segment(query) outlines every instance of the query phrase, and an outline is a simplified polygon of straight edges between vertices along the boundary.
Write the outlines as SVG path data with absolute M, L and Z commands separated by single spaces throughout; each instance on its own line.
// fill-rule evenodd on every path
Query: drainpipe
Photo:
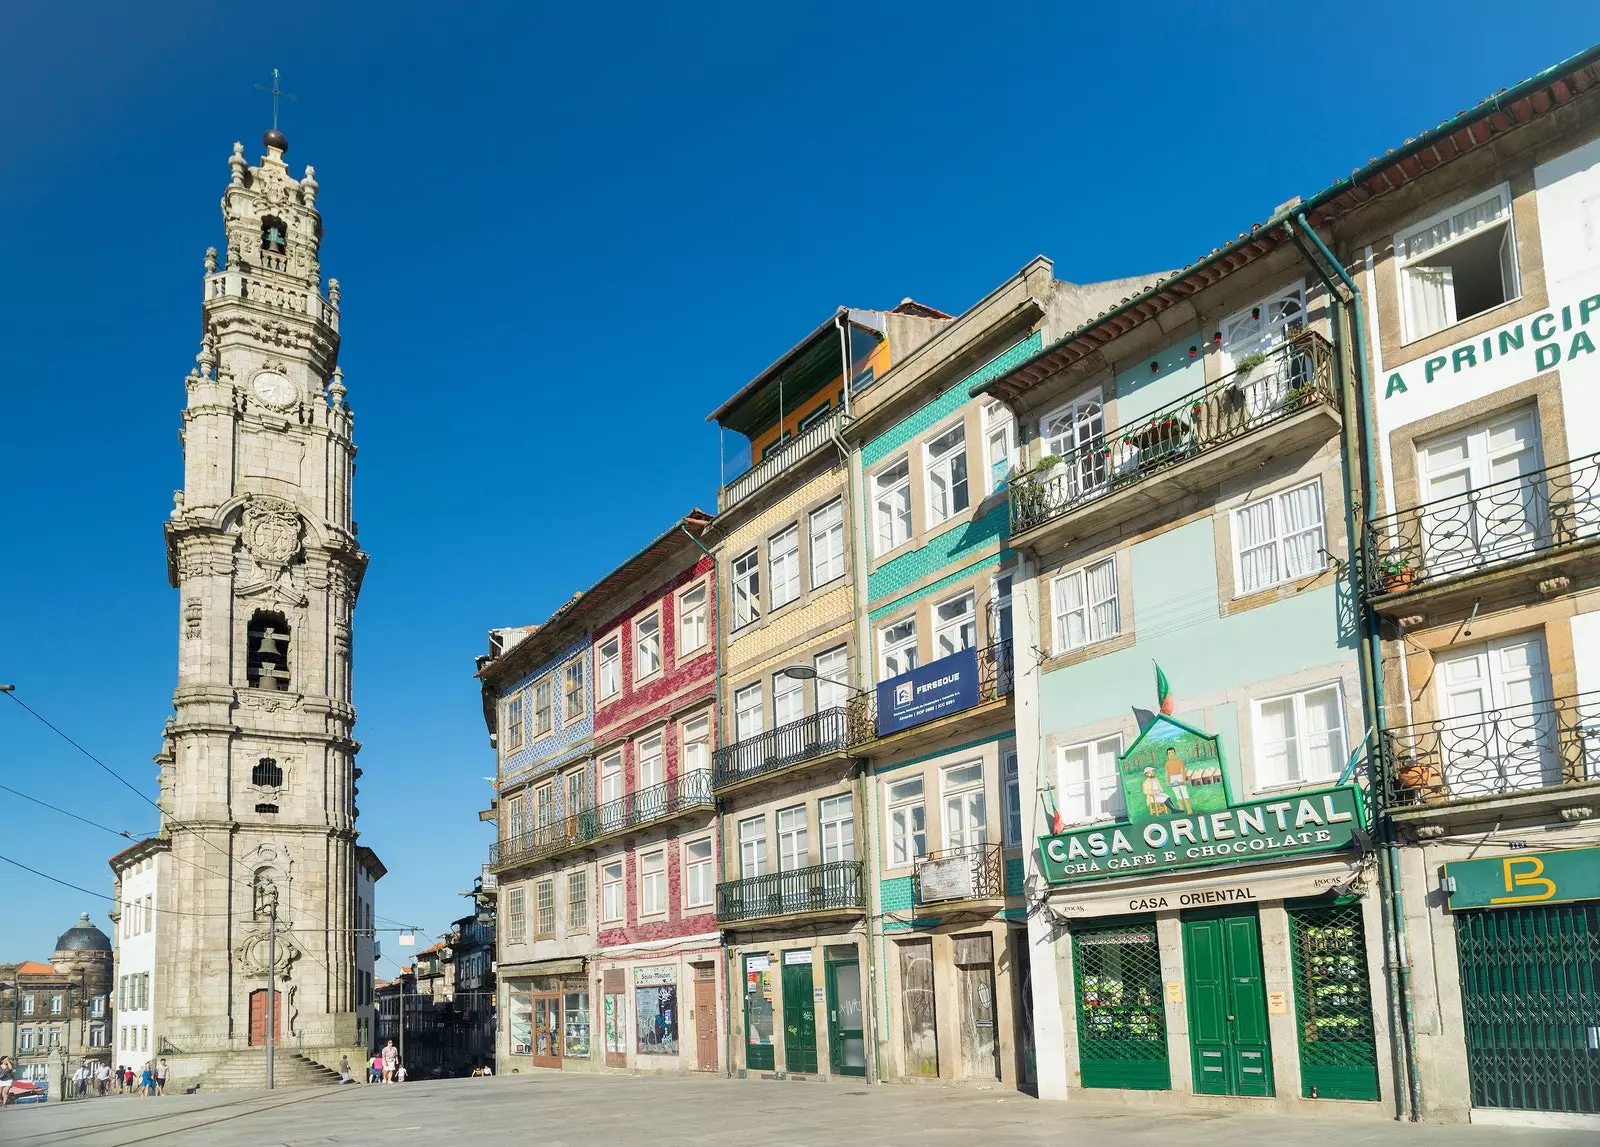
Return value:
M 1362 295 L 1353 279 L 1299 210 L 1286 220 L 1288 230 L 1343 311 L 1342 298 L 1326 271 L 1330 268 L 1350 293 L 1354 322 L 1354 413 L 1358 422 L 1361 536 L 1352 535 L 1351 582 L 1361 627 L 1361 661 L 1364 691 L 1370 725 L 1381 733 L 1384 703 L 1380 624 L 1375 612 L 1361 606 L 1359 568 L 1364 568 L 1368 551 L 1365 524 L 1376 506 L 1374 429 L 1371 415 L 1366 323 Z M 1416 1053 L 1413 996 L 1398 839 L 1393 821 L 1381 808 L 1381 758 L 1369 754 L 1369 782 L 1376 798 L 1374 806 L 1382 841 L 1379 870 L 1390 991 L 1392 1023 L 1397 1018 L 1406 1082 L 1405 1096 L 1398 1096 L 1400 1112 L 1416 1122 L 1420 1117 L 1420 1077 Z M 1347 466 L 1347 526 L 1357 517 Z M 1321 256 L 1315 259 L 1300 241 L 1302 234 Z
M 719 745 L 724 743 L 723 654 L 722 616 L 719 566 L 716 556 L 680 522 L 678 527 L 712 563 L 712 582 L 717 591 L 711 595 L 715 605 L 713 634 L 717 727 L 716 740 Z M 731 1078 L 733 1039 L 731 977 L 731 956 L 724 944 L 724 1013 L 727 1054 L 725 1075 Z M 726 856 L 726 844 L 722 831 L 722 803 L 719 798 L 716 803 L 718 850 L 718 863 Z

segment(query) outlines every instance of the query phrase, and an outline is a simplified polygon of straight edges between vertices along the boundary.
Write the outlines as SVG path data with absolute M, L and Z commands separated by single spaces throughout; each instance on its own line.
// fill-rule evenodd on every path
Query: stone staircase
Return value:
M 185 1080 L 174 1078 L 172 1090 L 208 1092 L 254 1090 L 266 1090 L 266 1058 L 264 1048 L 226 1053 L 199 1073 L 198 1077 Z M 275 1086 L 279 1089 L 325 1086 L 339 1083 L 339 1074 L 318 1062 L 296 1052 L 285 1050 L 275 1052 L 274 1063 Z

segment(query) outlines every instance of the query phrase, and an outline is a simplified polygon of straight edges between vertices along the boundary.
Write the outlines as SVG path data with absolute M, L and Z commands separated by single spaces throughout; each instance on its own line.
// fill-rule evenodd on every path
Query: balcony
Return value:
M 860 739 L 859 730 L 853 730 L 852 722 L 860 719 L 855 709 L 839 705 L 716 750 L 713 756 L 712 783 L 718 792 L 757 778 L 838 756 L 847 752 L 851 744 Z
M 917 906 L 1004 899 L 1004 868 L 1001 846 L 997 844 L 982 844 L 932 852 L 916 860 L 913 876 L 913 901 Z
M 852 751 L 870 757 L 879 747 L 903 749 L 907 744 L 921 739 L 920 730 L 936 730 L 935 738 L 947 730 L 949 722 L 959 719 L 962 713 L 973 712 L 973 708 L 948 713 L 920 725 L 911 726 L 880 738 L 877 732 L 877 701 L 875 692 L 860 694 L 848 703 Z M 1009 639 L 993 643 L 977 651 L 978 677 L 978 707 L 1006 699 L 1014 690 L 1013 642 Z
M 719 924 L 732 925 L 792 916 L 860 912 L 865 910 L 865 882 L 861 860 L 828 862 L 804 868 L 772 873 L 721 883 L 717 887 L 717 919 Z
M 1043 469 L 1019 476 L 1010 485 L 1010 528 L 1012 545 L 1051 544 L 1069 526 L 1077 536 L 1214 488 L 1228 474 L 1246 472 L 1271 457 L 1322 442 L 1338 429 L 1340 402 L 1331 344 L 1315 333 L 1304 332 L 1273 348 L 1257 363 L 1243 367 L 1152 412 L 1093 439 Z
M 1423 724 L 1384 730 L 1380 741 L 1382 796 L 1386 807 L 1395 810 L 1479 799 L 1557 791 L 1600 779 L 1600 691 L 1437 720 Z
M 1481 571 L 1534 568 L 1534 581 L 1543 581 L 1562 572 L 1579 551 L 1587 551 L 1600 536 L 1600 454 L 1593 454 L 1427 503 L 1370 522 L 1367 541 L 1366 592 L 1384 611 L 1403 609 L 1422 591 L 1462 583 Z
M 825 419 L 809 428 L 776 450 L 719 490 L 718 497 L 718 513 L 724 513 L 750 496 L 770 481 L 830 444 L 842 425 L 843 412 L 837 409 Z
M 690 813 L 714 808 L 710 770 L 697 769 L 593 808 L 580 811 L 490 845 L 489 867 L 500 870 L 510 866 L 554 857 Z

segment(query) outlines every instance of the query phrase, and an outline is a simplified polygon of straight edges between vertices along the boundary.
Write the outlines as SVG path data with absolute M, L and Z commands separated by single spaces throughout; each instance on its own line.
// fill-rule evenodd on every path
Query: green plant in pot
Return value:
M 1412 560 L 1409 556 L 1397 553 L 1391 553 L 1381 558 L 1378 563 L 1378 571 L 1385 590 L 1393 590 L 1405 587 L 1415 579 L 1416 573 Z
M 1253 371 L 1267 361 L 1268 356 L 1262 352 L 1252 352 L 1239 357 L 1235 362 L 1235 385 L 1242 385 L 1246 382 Z

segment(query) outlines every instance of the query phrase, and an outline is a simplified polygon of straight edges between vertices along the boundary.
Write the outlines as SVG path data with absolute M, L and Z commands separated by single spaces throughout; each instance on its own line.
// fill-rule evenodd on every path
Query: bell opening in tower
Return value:
M 252 617 L 248 632 L 247 683 L 252 688 L 286 692 L 290 689 L 289 652 L 290 629 L 284 614 L 274 611 L 256 611 Z

